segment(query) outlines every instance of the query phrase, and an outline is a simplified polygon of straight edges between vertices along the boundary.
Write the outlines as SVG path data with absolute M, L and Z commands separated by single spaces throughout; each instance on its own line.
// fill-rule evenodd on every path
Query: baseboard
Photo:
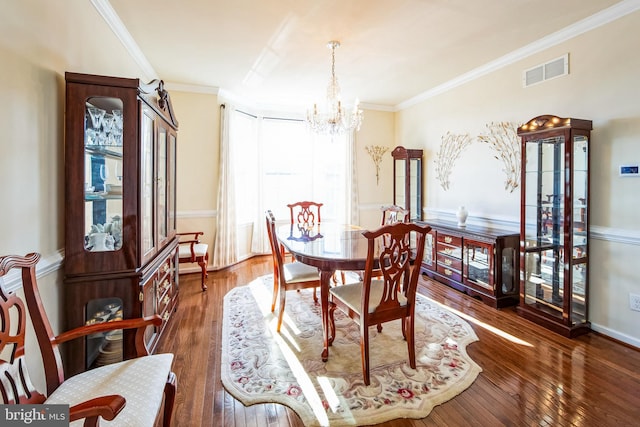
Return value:
M 597 324 L 591 323 L 591 329 L 596 332 L 633 347 L 640 350 L 640 339 L 623 334 L 611 329 Z

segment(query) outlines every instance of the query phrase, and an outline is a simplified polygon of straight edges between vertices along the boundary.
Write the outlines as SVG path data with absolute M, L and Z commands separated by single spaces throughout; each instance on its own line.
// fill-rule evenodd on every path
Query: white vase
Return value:
M 462 227 L 466 226 L 466 221 L 468 216 L 468 212 L 464 206 L 459 206 L 457 213 L 456 211 L 456 216 L 458 220 L 458 226 Z

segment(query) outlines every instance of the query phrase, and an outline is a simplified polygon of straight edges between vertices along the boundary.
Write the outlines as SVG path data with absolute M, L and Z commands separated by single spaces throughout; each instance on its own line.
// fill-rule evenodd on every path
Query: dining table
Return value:
M 329 346 L 333 339 L 329 329 L 329 291 L 334 274 L 337 270 L 346 271 L 361 271 L 365 269 L 368 247 L 368 240 L 362 234 L 365 230 L 358 226 L 346 224 L 330 223 L 325 222 L 312 224 L 293 224 L 279 225 L 276 232 L 278 240 L 297 261 L 318 268 L 320 275 L 320 295 L 324 343 L 322 354 L 322 361 L 328 361 Z

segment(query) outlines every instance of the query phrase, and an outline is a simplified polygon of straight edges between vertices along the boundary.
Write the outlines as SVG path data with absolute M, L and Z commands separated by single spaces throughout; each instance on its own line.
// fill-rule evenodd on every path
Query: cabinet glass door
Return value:
M 86 352 L 85 369 L 97 367 L 119 362 L 123 360 L 123 330 L 119 329 L 103 333 L 97 333 L 87 336 L 85 344 L 86 346 Z M 120 298 L 115 297 L 111 298 L 102 298 L 89 300 L 85 306 L 86 318 L 85 324 L 90 325 L 107 322 L 119 321 L 123 319 L 123 303 Z
M 572 281 L 571 285 L 572 293 L 572 323 L 578 323 L 587 322 L 586 313 L 586 297 L 588 242 L 587 236 L 588 212 L 588 137 L 579 134 L 573 138 L 573 172 L 572 217 L 572 226 L 573 230 L 572 239 Z
M 425 239 L 424 247 L 423 258 L 422 264 L 426 266 L 431 269 L 435 269 L 435 235 L 434 237 L 435 232 L 432 230 L 426 234 Z
M 410 203 L 410 213 L 412 221 L 422 219 L 420 214 L 422 209 L 421 190 L 420 192 L 421 184 L 422 159 L 416 158 L 412 158 L 409 160 L 410 188 L 411 193 L 409 197 Z
M 552 315 L 561 318 L 563 312 L 564 294 L 563 290 L 564 276 L 564 234 L 565 144 L 564 137 L 560 136 L 526 142 L 525 188 L 525 264 L 524 268 L 525 290 L 524 300 L 526 304 L 532 304 Z
M 146 108 L 143 108 L 141 131 L 141 200 L 141 212 L 142 248 L 142 253 L 147 254 L 155 248 L 154 221 L 153 215 L 154 211 L 154 175 L 153 153 L 154 135 L 154 118 L 153 113 Z
M 84 140 L 84 247 L 86 251 L 99 252 L 121 250 L 123 242 L 122 234 L 123 196 L 122 184 L 123 176 L 123 102 L 120 98 L 106 97 L 90 97 L 85 104 Z
M 406 160 L 402 159 L 395 159 L 395 195 L 394 204 L 402 207 L 406 208 L 406 199 L 407 195 L 405 194 L 406 186 Z
M 169 141 L 169 176 L 168 185 L 169 209 L 169 223 L 170 231 L 174 232 L 177 228 L 176 208 L 177 206 L 176 177 L 176 162 L 177 142 L 175 134 L 171 133 Z
M 466 239 L 464 241 L 464 251 L 463 253 L 464 259 L 463 263 L 464 267 L 464 278 L 471 283 L 487 289 L 492 290 L 494 281 L 493 274 L 493 245 Z
M 167 132 L 165 128 L 161 126 L 158 132 L 157 164 L 158 174 L 156 183 L 157 187 L 156 191 L 158 204 L 157 209 L 159 241 L 165 241 L 168 235 L 168 228 L 169 222 L 168 218 L 167 181 L 168 174 L 167 167 Z

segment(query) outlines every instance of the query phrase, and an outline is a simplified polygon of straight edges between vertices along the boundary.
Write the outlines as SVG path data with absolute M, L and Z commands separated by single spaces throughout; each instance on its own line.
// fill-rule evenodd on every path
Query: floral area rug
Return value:
M 437 303 L 420 295 L 417 299 L 417 316 L 415 328 L 417 370 L 409 367 L 407 345 L 402 337 L 400 321 L 385 322 L 381 333 L 374 327 L 370 328 L 370 347 L 371 385 L 365 387 L 362 376 L 358 326 L 336 310 L 336 337 L 329 351 L 329 359 L 326 363 L 321 361 L 322 341 L 321 307 L 313 303 L 312 290 L 288 291 L 284 320 L 280 335 L 276 331 L 276 316 L 270 312 L 273 279 L 269 274 L 247 285 L 233 289 L 224 297 L 221 379 L 226 390 L 245 405 L 274 402 L 288 406 L 300 416 L 305 426 L 342 426 L 375 424 L 398 418 L 424 418 L 438 405 L 456 396 L 473 383 L 482 369 L 466 354 L 466 345 L 479 340 L 470 325 Z

